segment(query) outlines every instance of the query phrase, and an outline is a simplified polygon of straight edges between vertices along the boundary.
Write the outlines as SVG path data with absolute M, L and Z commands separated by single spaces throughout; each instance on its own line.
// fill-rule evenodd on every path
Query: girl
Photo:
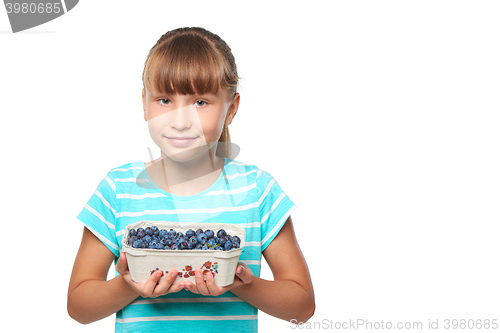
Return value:
M 144 113 L 151 137 L 161 150 L 161 158 L 148 163 L 134 162 L 109 170 L 77 218 L 84 223 L 83 237 L 75 261 L 68 292 L 68 314 L 80 323 L 90 323 L 116 313 L 116 332 L 142 332 L 160 329 L 164 332 L 197 332 L 214 328 L 242 332 L 257 332 L 257 308 L 277 318 L 305 322 L 313 315 L 315 308 L 313 289 L 307 265 L 295 238 L 291 217 L 295 206 L 271 175 L 255 166 L 235 161 L 231 156 L 228 128 L 236 114 L 241 98 L 237 90 L 238 78 L 235 61 L 230 49 L 218 36 L 202 28 L 181 28 L 165 33 L 149 52 L 144 68 L 142 97 Z M 218 222 L 239 224 L 246 228 L 246 244 L 235 273 L 235 283 L 225 287 L 218 287 L 209 272 L 205 282 L 199 269 L 195 271 L 196 283 L 186 281 L 173 283 L 177 273 L 174 269 L 160 281 L 161 273 L 153 273 L 145 283 L 136 283 L 131 279 L 125 255 L 119 251 L 125 227 L 139 220 L 193 222 Z M 262 254 L 270 266 L 275 280 L 269 281 L 259 278 Z M 115 261 L 117 277 L 106 281 L 108 268 Z

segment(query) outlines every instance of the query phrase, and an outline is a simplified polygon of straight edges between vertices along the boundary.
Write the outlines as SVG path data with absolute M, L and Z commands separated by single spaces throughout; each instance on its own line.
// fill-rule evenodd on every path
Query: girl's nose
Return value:
M 170 126 L 178 130 L 188 129 L 191 128 L 193 121 L 193 116 L 197 116 L 196 110 L 190 110 L 195 107 L 188 106 L 184 107 L 169 112 L 170 120 Z

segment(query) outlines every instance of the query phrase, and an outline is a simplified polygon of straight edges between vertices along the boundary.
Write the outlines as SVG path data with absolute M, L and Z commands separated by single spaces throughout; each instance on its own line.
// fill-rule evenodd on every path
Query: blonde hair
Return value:
M 216 94 L 220 88 L 227 90 L 230 98 L 234 99 L 237 89 L 239 79 L 235 60 L 230 48 L 219 36 L 203 28 L 197 27 L 188 27 L 172 30 L 162 35 L 149 52 L 144 67 L 142 75 L 143 87 L 148 90 L 166 94 Z M 224 142 L 224 149 L 216 151 L 220 157 L 231 157 L 231 145 L 228 127 L 225 124 L 218 142 Z

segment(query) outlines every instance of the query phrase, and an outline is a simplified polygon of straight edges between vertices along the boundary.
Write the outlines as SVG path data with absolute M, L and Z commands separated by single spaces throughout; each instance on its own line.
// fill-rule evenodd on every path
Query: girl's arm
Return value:
M 236 295 L 248 303 L 272 316 L 289 321 L 294 318 L 299 322 L 305 322 L 311 318 L 315 310 L 315 306 L 314 293 L 309 271 L 304 257 L 297 242 L 292 224 L 290 216 L 276 237 L 263 252 L 264 256 L 272 271 L 274 277 L 274 281 L 270 281 L 255 277 L 250 284 L 244 284 L 230 290 Z
M 296 239 L 290 216 L 276 237 L 263 252 L 263 254 L 271 269 L 274 277 L 274 281 L 269 281 L 255 276 L 248 268 L 241 270 L 241 266 L 237 266 L 235 283 L 226 287 L 218 287 L 214 282 L 212 275 L 207 274 L 207 281 L 205 281 L 197 271 L 196 284 L 186 283 L 186 288 L 196 293 L 217 296 L 229 290 L 243 300 L 270 315 L 288 321 L 295 319 L 299 322 L 305 322 L 313 316 L 315 309 L 315 303 L 312 283 L 307 265 Z
M 157 285 L 161 275 L 157 274 L 152 274 L 149 280 L 141 284 L 131 281 L 125 258 L 121 256 L 117 268 L 121 274 L 110 280 L 106 281 L 108 270 L 115 257 L 113 253 L 91 232 L 85 227 L 82 240 L 74 265 L 69 285 L 67 307 L 69 315 L 78 322 L 85 324 L 99 320 L 113 314 L 127 305 L 139 296 L 155 297 L 168 292 L 173 292 L 181 290 L 183 286 L 175 285 L 170 288 L 174 278 L 167 277 Z

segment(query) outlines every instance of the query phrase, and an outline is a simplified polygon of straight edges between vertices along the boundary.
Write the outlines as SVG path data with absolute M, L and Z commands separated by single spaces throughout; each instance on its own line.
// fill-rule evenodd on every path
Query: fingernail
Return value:
M 171 274 L 171 277 L 175 277 L 177 274 L 175 272 L 171 272 L 170 276 Z
M 195 276 L 198 277 L 200 277 L 202 275 L 200 271 L 198 270 L 195 271 Z
M 185 286 L 185 290 L 188 290 L 192 287 L 188 285 L 189 286 Z
M 241 274 L 242 273 L 244 268 L 242 267 L 244 266 L 239 266 L 237 269 L 236 273 L 239 274 Z
M 210 279 L 212 279 L 212 274 L 211 273 L 207 273 L 206 276 L 207 276 L 207 280 Z

